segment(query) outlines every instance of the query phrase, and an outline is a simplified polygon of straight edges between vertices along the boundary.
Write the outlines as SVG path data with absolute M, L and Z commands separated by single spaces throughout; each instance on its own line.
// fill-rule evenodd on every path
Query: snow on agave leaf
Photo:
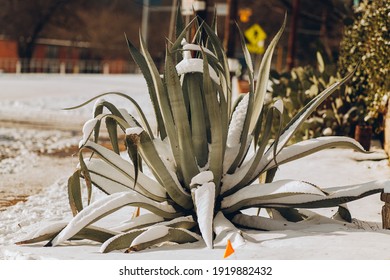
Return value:
M 196 214 L 198 218 L 198 224 L 204 240 L 208 248 L 213 248 L 213 243 L 212 228 L 214 211 L 215 191 L 215 184 L 212 182 L 208 182 L 203 184 L 192 190 L 193 194 Z
M 165 221 L 162 217 L 152 213 L 146 213 L 144 214 L 139 216 L 135 218 L 121 222 L 120 224 L 116 226 L 111 228 L 111 230 L 122 232 L 127 231 L 133 228 L 136 228 L 145 226 Z
M 216 55 L 208 49 L 206 48 L 201 48 L 199 45 L 187 43 L 182 43 L 183 45 L 183 51 L 196 51 L 200 52 L 203 51 L 208 54 L 217 59 Z M 185 52 L 183 53 L 187 53 L 191 54 L 189 52 Z
M 213 238 L 212 234 L 213 230 L 213 220 L 215 204 L 215 184 L 212 182 L 214 178 L 212 171 L 203 171 L 191 179 L 192 193 L 195 207 L 195 211 L 198 218 L 198 224 L 203 238 L 208 248 L 213 248 Z
M 251 185 L 239 191 L 233 195 L 225 197 L 221 203 L 223 212 L 228 213 L 233 213 L 243 209 L 254 207 L 276 208 L 291 207 L 307 208 L 328 207 L 332 207 L 364 197 L 376 193 L 380 192 L 390 187 L 390 180 L 381 180 L 360 184 L 333 188 L 329 188 L 324 191 L 313 185 L 305 182 L 289 180 L 282 180 L 271 183 L 261 185 L 257 184 Z
M 213 229 L 215 233 L 216 236 L 215 241 L 218 242 L 223 242 L 224 246 L 226 244 L 227 240 L 230 240 L 234 248 L 237 248 L 245 244 L 245 240 L 242 236 L 241 231 L 236 228 L 223 214 L 222 212 L 218 212 L 214 219 L 213 225 Z
M 110 150 L 91 141 L 88 141 L 83 147 L 90 149 L 100 156 L 102 160 L 93 159 L 89 160 L 86 160 L 86 164 L 95 175 L 103 178 L 106 180 L 110 180 L 122 184 L 122 187 L 116 188 L 117 191 L 125 187 L 133 186 L 134 184 L 135 173 L 134 166 L 119 155 Z M 138 176 L 138 179 L 136 187 L 141 187 L 146 191 L 158 197 L 166 198 L 166 190 L 156 181 L 140 172 Z M 96 183 L 101 189 L 109 194 L 115 192 L 114 190 L 110 192 L 106 189 L 112 189 L 113 185 L 111 184 L 105 185 Z
M 193 72 L 203 73 L 203 61 L 202 59 L 194 58 L 188 58 L 190 59 L 185 59 L 180 62 L 180 63 L 176 65 L 176 69 L 179 75 L 185 74 L 188 73 L 195 73 Z M 214 69 L 210 66 L 209 65 L 209 70 L 211 78 L 212 78 L 215 83 L 219 84 L 219 78 L 217 74 Z
M 156 211 L 159 215 L 169 217 L 177 216 L 175 210 L 172 206 L 155 202 L 147 198 L 135 193 L 125 192 L 121 192 L 110 195 L 95 202 L 85 208 L 75 216 L 63 230 L 51 241 L 51 245 L 55 246 L 67 240 L 73 236 L 83 228 L 96 221 L 113 212 L 114 211 L 127 205 L 142 205 L 146 208 L 150 208 L 151 211 Z
M 24 243 L 31 243 L 51 240 L 48 245 L 58 245 L 67 240 L 84 238 L 102 243 L 100 251 L 106 253 L 115 250 L 137 251 L 166 242 L 182 244 L 203 239 L 208 247 L 212 248 L 215 242 L 226 242 L 229 238 L 236 248 L 245 242 L 242 232 L 238 227 L 266 230 L 299 229 L 313 223 L 328 223 L 335 219 L 307 213 L 306 208 L 339 206 L 338 218 L 351 221 L 351 217 L 344 203 L 381 191 L 390 192 L 390 181 L 378 181 L 323 190 L 309 183 L 290 180 L 272 182 L 278 166 L 321 150 L 334 147 L 351 148 L 364 153 L 364 149 L 355 141 L 346 137 L 322 137 L 287 146 L 292 136 L 319 105 L 341 85 L 351 78 L 351 73 L 325 90 L 312 100 L 285 126 L 281 123 L 284 105 L 280 100 L 263 111 L 271 64 L 272 55 L 284 29 L 286 18 L 282 27 L 270 44 L 263 56 L 263 60 L 255 78 L 251 58 L 242 35 L 243 51 L 249 72 L 250 88 L 246 95 L 237 100 L 235 108 L 232 99 L 230 72 L 226 55 L 222 45 L 213 28 L 204 23 L 197 25 L 198 30 L 192 44 L 181 43 L 194 25 L 194 20 L 180 31 L 175 41 L 168 43 L 164 73 L 160 73 L 145 45 L 144 39 L 140 37 L 140 51 L 128 40 L 130 54 L 138 65 L 146 81 L 156 118 L 157 132 L 153 131 L 142 109 L 134 99 L 127 95 L 115 92 L 101 94 L 77 107 L 87 104 L 100 97 L 110 94 L 120 96 L 133 104 L 138 114 L 137 119 L 127 111 L 101 99 L 96 102 L 93 112 L 94 118 L 85 124 L 79 152 L 80 165 L 69 181 L 69 201 L 74 216 L 64 228 L 62 224 L 39 233 Z M 125 206 L 143 207 L 141 216 L 112 226 L 108 229 L 96 228 L 93 223 Z M 80 178 L 85 180 L 90 195 L 91 184 L 109 195 L 83 208 Z M 247 215 L 240 211 L 252 207 L 265 207 L 272 213 L 271 218 Z M 104 119 L 112 148 L 107 148 L 100 144 L 99 132 Z M 119 143 L 123 138 L 131 162 L 122 158 Z M 266 175 L 267 184 L 253 184 L 261 174 Z M 86 152 L 93 152 L 87 159 L 82 155 Z M 207 42 L 202 42 L 202 38 L 207 38 Z
M 156 226 L 148 229 L 135 238 L 131 244 L 130 247 L 133 247 L 143 243 L 149 242 L 153 240 L 161 238 L 165 236 L 169 233 L 169 228 L 165 226 Z
M 98 122 L 98 119 L 94 118 L 95 119 L 91 119 L 85 123 L 82 130 L 83 132 L 83 137 L 79 144 L 79 147 L 82 147 L 87 142 L 95 127 Z

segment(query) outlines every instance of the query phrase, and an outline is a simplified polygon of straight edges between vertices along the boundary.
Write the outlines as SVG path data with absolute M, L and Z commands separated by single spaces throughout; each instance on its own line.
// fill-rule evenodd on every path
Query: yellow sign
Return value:
M 260 25 L 256 24 L 254 24 L 244 32 L 244 34 L 249 43 L 247 45 L 249 51 L 253 53 L 260 54 L 264 53 L 265 50 L 264 45 L 264 41 L 267 37 L 267 35 Z

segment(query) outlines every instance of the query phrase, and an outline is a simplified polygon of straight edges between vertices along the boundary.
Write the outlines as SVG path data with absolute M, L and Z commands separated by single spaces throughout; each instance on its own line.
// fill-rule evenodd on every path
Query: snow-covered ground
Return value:
M 150 118 L 152 114 L 145 83 L 140 75 L 108 76 L 78 75 L 74 76 L 48 75 L 0 75 L 0 196 L 4 191 L 1 183 L 9 171 L 19 176 L 20 181 L 28 181 L 29 177 L 24 176 L 24 168 L 39 161 L 41 156 L 75 143 L 80 136 L 75 134 L 81 129 L 81 123 L 90 118 L 92 105 L 73 111 L 60 111 L 61 108 L 77 105 L 98 94 L 108 91 L 119 91 L 129 94 L 137 100 Z M 54 183 L 43 187 L 42 191 L 29 197 L 26 202 L 21 202 L 0 212 L 0 259 L 180 259 L 222 259 L 226 244 L 226 239 L 219 239 L 214 250 L 207 249 L 204 242 L 182 245 L 168 245 L 143 251 L 126 254 L 119 252 L 104 254 L 99 253 L 99 244 L 88 242 L 75 242 L 62 246 L 47 248 L 41 244 L 28 246 L 17 246 L 13 243 L 21 240 L 35 229 L 56 222 L 71 219 L 67 198 L 66 181 L 71 171 L 65 170 L 58 174 L 58 180 Z M 368 222 L 359 222 L 359 229 L 348 229 L 342 226 L 329 224 L 311 225 L 304 229 L 270 232 L 245 231 L 246 243 L 234 250 L 233 259 L 390 259 L 390 232 L 381 228 L 381 208 L 383 204 L 378 195 L 374 195 L 348 204 L 353 217 Z M 374 155 L 364 156 L 350 150 L 332 149 L 281 166 L 275 179 L 297 179 L 307 181 L 322 187 L 331 187 L 366 182 L 381 179 L 390 179 L 390 168 L 382 150 L 378 150 Z M 131 215 L 133 209 L 126 208 L 106 218 L 101 223 L 108 223 L 125 219 Z M 112 98 L 113 102 L 135 111 L 132 106 L 117 98 Z M 326 209 L 318 211 L 330 217 L 334 214 L 335 209 Z M 94 198 L 98 199 L 103 194 L 96 192 Z M 33 128 L 38 124 L 47 130 Z M 11 128 L 14 123 L 19 123 L 18 128 Z M 22 127 L 28 124 L 31 130 Z

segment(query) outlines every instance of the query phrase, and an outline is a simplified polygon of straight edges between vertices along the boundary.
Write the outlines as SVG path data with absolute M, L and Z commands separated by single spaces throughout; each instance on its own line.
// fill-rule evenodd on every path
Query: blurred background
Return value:
M 345 25 L 352 20 L 353 7 L 360 3 L 355 0 L 325 0 L 321 1 L 299 0 L 209 0 L 205 1 L 183 0 L 33 0 L 29 1 L 15 0 L 0 0 L 0 71 L 8 73 L 23 72 L 110 73 L 134 73 L 136 68 L 130 59 L 124 36 L 125 32 L 131 41 L 137 45 L 140 31 L 149 45 L 149 49 L 157 64 L 163 60 L 166 38 L 172 37 L 174 18 L 177 4 L 181 4 L 183 16 L 188 20 L 196 14 L 210 23 L 216 11 L 218 18 L 218 34 L 224 41 L 229 57 L 242 58 L 235 21 L 245 33 L 249 29 L 248 43 L 259 46 L 258 50 L 253 53 L 261 56 L 261 48 L 267 44 L 281 26 L 285 13 L 289 14 L 287 27 L 274 59 L 275 67 L 280 71 L 300 65 L 312 64 L 316 62 L 316 52 L 319 50 L 334 62 L 339 54 L 339 47 Z

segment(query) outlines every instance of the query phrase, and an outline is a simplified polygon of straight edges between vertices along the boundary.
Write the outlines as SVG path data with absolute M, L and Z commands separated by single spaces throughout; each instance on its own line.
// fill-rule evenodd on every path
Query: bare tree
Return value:
M 33 55 L 37 40 L 49 25 L 65 26 L 75 21 L 76 15 L 72 9 L 74 5 L 78 5 L 83 1 L 71 0 L 34 0 L 30 1 L 14 0 L 0 0 L 0 5 L 2 8 L 0 14 L 0 34 L 3 34 L 17 41 L 18 47 L 18 55 L 27 61 L 26 65 L 28 65 Z M 22 68 L 23 72 L 27 71 L 27 68 Z

